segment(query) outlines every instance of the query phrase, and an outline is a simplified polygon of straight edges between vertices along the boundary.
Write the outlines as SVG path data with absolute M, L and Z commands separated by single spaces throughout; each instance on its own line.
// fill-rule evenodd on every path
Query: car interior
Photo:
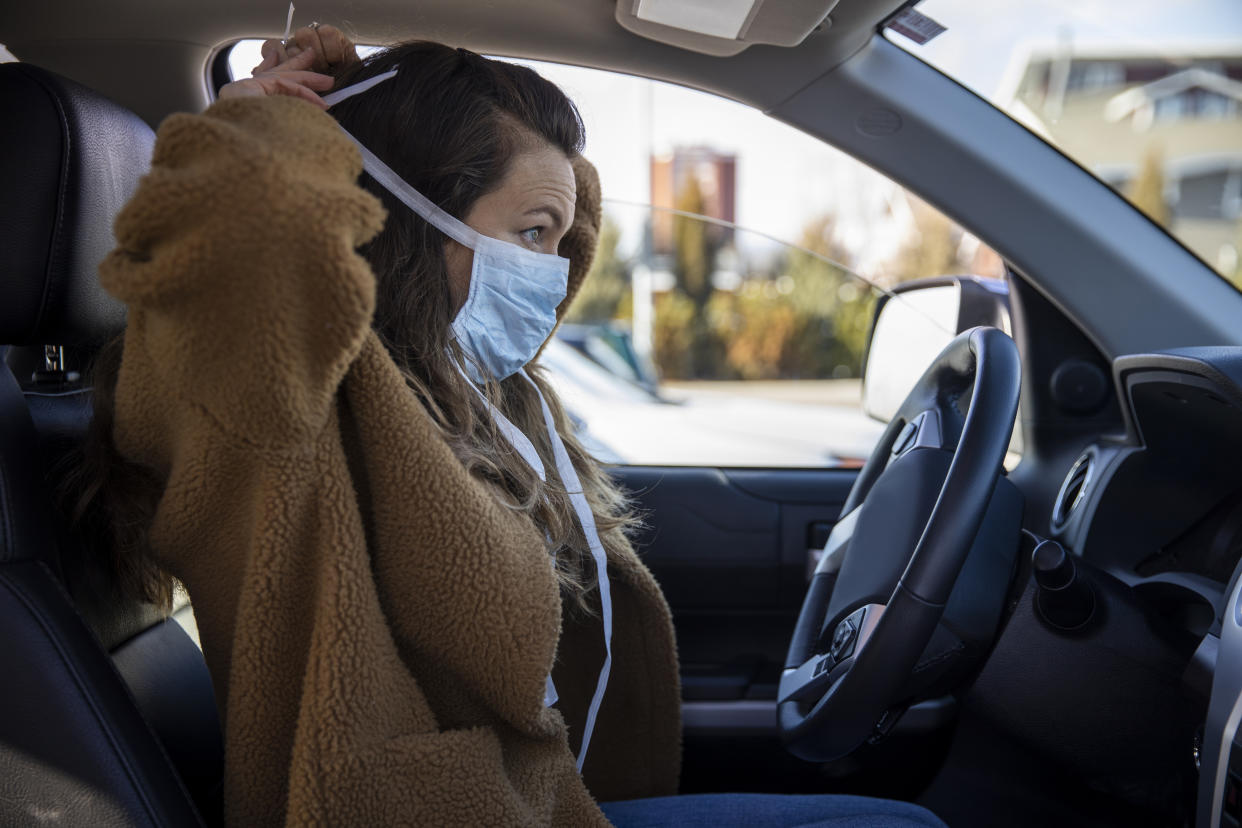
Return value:
M 619 466 L 609 469 L 635 497 L 647 521 L 637 545 L 671 604 L 682 665 L 685 792 L 852 793 L 918 801 L 951 825 L 1237 825 L 1242 774 L 1242 578 L 1242 294 L 1080 166 L 990 104 L 889 41 L 883 28 L 911 4 L 898 0 L 786 0 L 761 4 L 749 38 L 728 43 L 637 18 L 630 0 L 532 0 L 517 2 L 357 0 L 347 5 L 299 1 L 298 19 L 345 22 L 359 44 L 431 38 L 486 54 L 602 68 L 680 84 L 739 101 L 843 150 L 915 192 L 987 242 L 1006 262 L 1003 290 L 947 278 L 963 296 L 952 340 L 899 406 L 865 467 L 791 469 Z M 210 678 L 196 642 L 190 596 L 179 595 L 171 616 L 118 596 L 58 492 L 79 456 L 92 416 L 88 368 L 98 346 L 124 330 L 124 309 L 99 287 L 95 266 L 112 246 L 111 223 L 147 168 L 159 120 L 175 111 L 201 111 L 228 78 L 228 49 L 241 38 L 279 37 L 285 9 L 272 3 L 116 2 L 103 9 L 75 0 L 48 0 L 0 9 L 0 40 L 20 61 L 0 64 L 0 160 L 7 185 L 0 199 L 0 354 L 0 607 L 0 670 L 5 675 L 0 725 L 0 824 L 221 825 L 222 737 Z M 1015 416 L 1023 450 L 1016 467 L 1001 470 Z

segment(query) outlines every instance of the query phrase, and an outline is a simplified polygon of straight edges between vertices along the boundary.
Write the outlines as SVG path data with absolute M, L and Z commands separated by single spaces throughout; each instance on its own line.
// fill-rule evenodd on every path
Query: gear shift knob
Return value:
M 1089 622 L 1095 611 L 1095 595 L 1089 583 L 1079 576 L 1072 557 L 1055 540 L 1045 540 L 1034 549 L 1032 560 L 1032 571 L 1036 586 L 1035 607 L 1040 617 L 1049 625 L 1058 630 L 1067 631 L 1080 629 Z

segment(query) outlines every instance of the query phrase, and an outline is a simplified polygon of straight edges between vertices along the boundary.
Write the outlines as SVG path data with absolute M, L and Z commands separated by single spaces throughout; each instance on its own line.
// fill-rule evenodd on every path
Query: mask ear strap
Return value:
M 414 212 L 453 240 L 472 250 L 480 248 L 482 236 L 476 231 L 441 209 L 425 196 L 416 190 L 342 127 L 346 135 L 358 148 L 362 156 L 364 169 L 380 184 Z
M 334 106 L 342 101 L 367 91 L 377 85 L 394 77 L 398 74 L 398 70 L 394 69 L 387 72 L 376 75 L 372 77 L 322 96 L 323 101 L 329 107 Z
M 543 463 L 531 441 L 506 417 L 491 403 L 477 386 L 472 382 L 459 365 L 454 363 L 463 377 L 484 403 L 502 433 L 523 459 L 534 469 L 540 480 L 546 482 L 546 471 Z M 551 707 L 560 699 L 550 674 L 546 677 L 544 700 L 545 707 Z
M 546 426 L 552 446 L 558 473 L 575 510 L 595 564 L 600 595 L 606 656 L 598 677 L 596 687 L 588 709 L 577 765 L 578 771 L 582 771 L 598 713 L 608 683 L 612 662 L 613 609 L 606 554 L 599 536 L 593 513 L 587 501 L 579 476 L 574 468 L 563 441 L 556 429 L 552 412 L 538 387 L 523 368 L 520 373 L 531 385 L 540 401 Z
M 546 474 L 545 467 L 533 444 L 518 427 L 507 418 L 483 393 L 470 379 L 461 367 L 454 360 L 454 365 L 470 387 L 480 398 L 494 420 L 501 433 L 529 466 L 535 471 L 540 480 L 546 482 Z
M 341 126 L 342 130 L 358 149 L 362 157 L 364 169 L 379 183 L 409 208 L 453 240 L 473 250 L 479 248 L 481 235 L 467 225 L 440 208 L 432 201 L 412 187 L 386 164 Z M 365 92 L 397 75 L 399 70 L 393 69 L 323 96 L 323 100 L 330 106 Z

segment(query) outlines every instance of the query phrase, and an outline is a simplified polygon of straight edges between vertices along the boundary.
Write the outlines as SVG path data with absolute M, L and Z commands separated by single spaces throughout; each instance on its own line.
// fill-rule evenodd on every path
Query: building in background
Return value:
M 699 201 L 701 208 L 689 210 L 709 217 L 729 222 L 735 222 L 736 199 L 737 157 L 705 146 L 677 147 L 671 154 L 653 155 L 650 161 L 651 203 L 655 210 L 652 217 L 652 252 L 659 256 L 671 254 L 674 244 L 674 215 L 661 210 L 690 208 L 686 201 Z M 715 241 L 722 246 L 732 243 L 733 231 L 729 228 L 715 228 Z
M 1238 273 L 1242 211 L 1242 48 L 1165 54 L 1120 50 L 1076 50 L 1068 39 L 1059 46 L 1033 49 L 1016 59 L 1008 74 L 1010 91 L 1002 92 L 1001 102 L 1013 116 L 1078 161 L 1172 231 L 1189 248 L 1227 277 Z

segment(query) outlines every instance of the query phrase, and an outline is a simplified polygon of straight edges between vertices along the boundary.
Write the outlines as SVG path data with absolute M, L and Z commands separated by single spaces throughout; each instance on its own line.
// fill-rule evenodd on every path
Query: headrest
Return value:
M 0 344 L 92 347 L 123 330 L 125 307 L 102 291 L 95 268 L 113 246 L 112 219 L 130 196 L 149 164 L 155 137 L 150 127 L 135 114 L 78 84 L 29 64 L 0 63 L 0 115 L 6 125 L 0 132 L 0 180 L 6 182 L 0 196 Z

